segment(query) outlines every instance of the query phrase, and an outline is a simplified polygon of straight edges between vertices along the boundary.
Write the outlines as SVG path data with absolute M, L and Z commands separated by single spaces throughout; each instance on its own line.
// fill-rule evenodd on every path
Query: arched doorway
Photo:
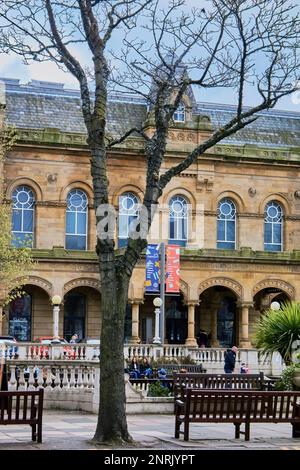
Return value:
M 280 289 L 275 287 L 267 287 L 262 289 L 255 294 L 254 299 L 254 305 L 255 311 L 262 313 L 270 308 L 272 302 L 275 301 L 279 302 L 281 305 L 291 300 L 288 294 Z
M 21 289 L 24 293 L 22 296 L 15 299 L 5 308 L 5 321 L 3 327 L 6 332 L 20 342 L 29 342 L 41 337 L 50 336 L 53 334 L 53 325 L 52 327 L 53 315 L 49 292 L 36 285 L 28 284 Z
M 65 295 L 64 306 L 64 315 L 63 336 L 68 342 L 75 333 L 78 335 L 79 340 L 83 340 L 85 338 L 86 322 L 86 297 L 83 293 L 72 291 Z
M 196 310 L 196 324 L 197 338 L 199 334 L 205 332 L 208 336 L 208 340 L 207 347 L 231 347 L 237 342 L 238 332 L 237 295 L 230 289 L 224 286 L 214 286 L 208 288 L 201 293 L 200 298 L 200 304 Z
M 165 341 L 171 344 L 184 344 L 187 337 L 187 307 L 184 303 L 184 298 L 181 293 L 177 295 L 165 295 Z M 154 335 L 155 323 L 155 317 L 153 301 L 158 295 L 145 294 L 144 298 L 144 302 L 140 307 L 140 329 L 139 333 L 142 343 L 152 343 Z
M 62 331 L 65 339 L 69 341 L 72 335 L 76 333 L 78 336 L 80 341 L 84 341 L 88 339 L 100 339 L 101 323 L 101 297 L 99 292 L 96 288 L 88 286 L 79 286 L 72 289 L 65 294 L 64 299 L 63 311 L 61 317 L 60 331 Z
M 187 307 L 184 303 L 184 298 L 182 294 L 176 296 L 174 295 L 170 296 L 166 296 L 165 306 L 166 328 L 166 339 L 169 344 L 184 344 L 187 337 Z

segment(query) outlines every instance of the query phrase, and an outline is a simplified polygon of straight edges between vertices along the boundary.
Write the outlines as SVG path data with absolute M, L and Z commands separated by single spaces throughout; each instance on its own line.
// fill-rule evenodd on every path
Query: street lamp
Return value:
M 161 340 L 159 336 L 159 322 L 160 312 L 160 308 L 162 305 L 162 299 L 159 297 L 155 297 L 157 298 L 154 298 L 153 302 L 155 309 L 155 335 L 153 339 L 153 344 L 161 344 Z
M 53 338 L 52 343 L 60 343 L 59 334 L 59 316 L 60 306 L 62 302 L 62 298 L 58 295 L 54 295 L 51 300 L 52 301 L 53 309 Z
M 276 311 L 280 310 L 281 307 L 279 302 L 275 301 L 273 302 L 272 302 L 270 306 L 271 310 Z

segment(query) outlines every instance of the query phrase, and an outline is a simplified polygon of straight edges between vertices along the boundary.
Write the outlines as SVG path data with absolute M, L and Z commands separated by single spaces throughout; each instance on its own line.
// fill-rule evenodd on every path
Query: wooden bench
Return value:
M 179 438 L 180 434 L 180 426 L 184 422 L 184 440 L 189 441 L 189 429 L 190 423 L 233 423 L 235 426 L 235 438 L 239 438 L 240 434 L 244 434 L 247 442 L 250 438 L 250 423 L 282 423 L 287 422 L 292 424 L 293 429 L 292 436 L 300 438 L 300 392 L 296 392 L 278 391 L 278 392 L 247 390 L 203 390 L 205 389 L 186 389 L 186 396 L 185 401 L 177 400 L 175 408 L 175 438 Z M 241 432 L 240 427 L 243 422 L 245 425 L 245 431 Z
M 198 373 L 198 374 L 207 372 L 205 368 L 204 370 L 202 364 L 161 364 L 154 369 L 154 373 L 158 374 L 157 373 L 158 369 L 163 369 L 167 372 L 167 377 L 172 378 L 173 378 L 174 373 L 179 373 L 181 369 L 183 369 L 188 373 Z
M 0 425 L 14 425 L 27 424 L 31 426 L 32 430 L 32 441 L 42 442 L 42 424 L 43 402 L 44 389 L 40 388 L 39 390 L 31 391 L 0 391 Z

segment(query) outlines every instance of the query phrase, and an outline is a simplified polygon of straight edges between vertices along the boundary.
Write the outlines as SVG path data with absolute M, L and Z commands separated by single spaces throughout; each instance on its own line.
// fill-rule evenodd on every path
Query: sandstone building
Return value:
M 274 110 L 262 113 L 255 123 L 214 147 L 181 175 L 170 182 L 164 192 L 160 217 L 168 217 L 170 230 L 165 240 L 181 246 L 180 295 L 166 296 L 166 342 L 196 346 L 196 336 L 200 329 L 210 333 L 212 346 L 229 346 L 235 343 L 242 347 L 250 347 L 255 322 L 272 301 L 300 300 L 300 114 Z M 19 340 L 28 341 L 53 334 L 51 297 L 58 294 L 64 300 L 60 311 L 59 334 L 68 338 L 76 331 L 82 339 L 99 337 L 101 323 L 100 300 L 101 292 L 95 252 L 95 222 L 89 156 L 85 143 L 85 132 L 78 91 L 65 89 L 63 84 L 34 81 L 22 86 L 17 79 L 5 79 L 6 121 L 17 128 L 19 140 L 6 158 L 4 169 L 6 198 L 13 203 L 12 229 L 19 243 L 30 239 L 36 264 L 28 278 L 27 295 L 3 310 L 2 331 L 13 333 Z M 109 152 L 110 201 L 121 215 L 122 225 L 116 232 L 116 248 L 121 249 L 126 241 L 126 225 L 133 214 L 129 211 L 141 200 L 145 186 L 145 163 L 142 138 L 134 136 Z M 218 104 L 196 103 L 191 91 L 183 100 L 170 133 L 164 170 L 180 160 L 186 153 L 210 134 L 214 127 L 226 122 L 234 112 L 234 107 Z M 129 293 L 125 342 L 151 342 L 154 334 L 154 318 L 153 295 L 145 294 L 145 261 L 144 257 L 134 271 Z M 151 117 L 144 102 L 131 97 L 110 96 L 107 131 L 113 136 L 119 135 L 124 129 L 147 122 L 151 133 Z M 196 239 L 189 236 L 191 231 L 196 232 Z

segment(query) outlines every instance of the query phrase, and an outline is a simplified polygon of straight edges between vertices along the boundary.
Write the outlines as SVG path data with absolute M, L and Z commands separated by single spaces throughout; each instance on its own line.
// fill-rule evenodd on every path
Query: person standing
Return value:
M 235 346 L 228 350 L 227 351 L 225 355 L 224 369 L 225 373 L 233 373 L 235 366 L 236 359 L 236 355 L 238 348 Z

